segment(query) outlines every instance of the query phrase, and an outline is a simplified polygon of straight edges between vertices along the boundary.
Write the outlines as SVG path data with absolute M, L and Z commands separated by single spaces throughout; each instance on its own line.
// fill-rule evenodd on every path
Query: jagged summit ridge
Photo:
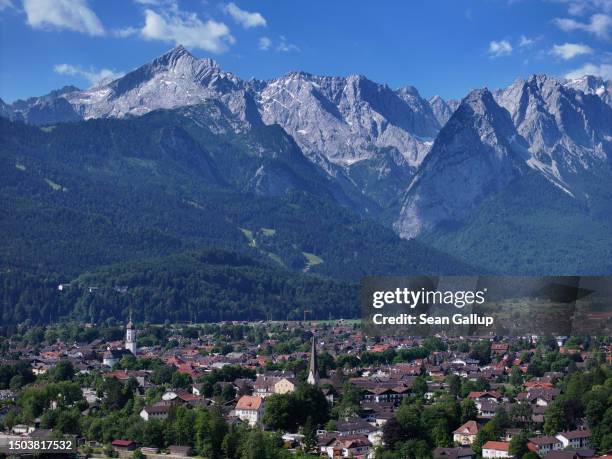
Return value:
M 279 124 L 293 136 L 306 153 L 312 156 L 322 154 L 333 163 L 346 166 L 375 157 L 379 149 L 393 149 L 400 153 L 404 164 L 411 167 L 417 166 L 428 150 L 439 126 L 427 102 L 420 98 L 417 92 L 405 97 L 385 85 L 378 84 L 361 75 L 351 75 L 347 77 L 334 77 L 316 76 L 302 72 L 292 72 L 282 77 L 266 82 L 256 96 L 264 122 Z
M 508 112 L 498 105 L 488 89 L 479 89 L 471 92 L 462 102 L 438 135 L 430 153 L 413 179 L 404 195 L 399 217 L 395 223 L 395 229 L 402 237 L 411 238 L 446 221 L 462 221 L 490 194 L 500 190 L 525 169 L 524 152 L 526 145 L 518 140 L 514 126 Z
M 320 76 L 302 71 L 295 71 L 270 80 L 243 80 L 221 69 L 217 62 L 209 58 L 198 59 L 182 46 L 177 47 L 117 79 L 86 90 L 66 86 L 45 96 L 8 104 L 0 102 L 0 115 L 34 124 L 46 124 L 95 118 L 140 116 L 155 110 L 195 106 L 212 100 L 217 105 L 215 116 L 232 121 L 225 123 L 238 133 L 257 125 L 278 125 L 287 133 L 308 160 L 344 193 L 372 202 L 393 219 L 396 231 L 404 237 L 415 237 L 445 222 L 462 222 L 485 200 L 527 172 L 536 172 L 571 197 L 585 196 L 583 184 L 599 171 L 608 169 L 612 147 L 612 108 L 610 104 L 611 82 L 591 76 L 573 80 L 560 80 L 543 74 L 517 80 L 506 88 L 491 92 L 487 89 L 475 89 L 460 102 L 435 96 L 426 101 L 412 85 L 396 89 L 375 82 L 362 75 Z M 269 171 L 262 169 L 251 181 L 259 187 L 265 187 Z
M 411 238 L 445 223 L 455 223 L 465 221 L 483 201 L 501 191 L 515 179 L 530 170 L 542 175 L 545 179 L 568 195 L 589 202 L 594 198 L 584 186 L 609 168 L 612 155 L 612 111 L 600 97 L 573 89 L 546 75 L 535 75 L 525 80 L 519 79 L 507 88 L 493 93 L 485 89 L 474 90 L 465 98 L 438 135 L 431 151 L 412 180 L 402 200 L 402 207 L 394 228 L 404 237 Z

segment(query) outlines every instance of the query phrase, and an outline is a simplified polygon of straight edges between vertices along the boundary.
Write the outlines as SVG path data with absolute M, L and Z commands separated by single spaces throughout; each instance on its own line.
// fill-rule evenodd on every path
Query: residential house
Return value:
M 264 398 L 257 396 L 253 396 L 243 395 L 238 401 L 234 409 L 234 415 L 243 421 L 247 422 L 251 426 L 260 425 L 263 414 Z
M 561 441 L 555 437 L 551 436 L 541 436 L 535 437 L 529 439 L 527 446 L 530 450 L 536 453 L 540 456 L 543 457 L 551 451 L 563 449 L 563 445 Z
M 493 441 L 487 441 L 482 447 L 482 457 L 486 459 L 495 458 L 507 458 L 511 457 L 509 450 L 509 442 Z
M 146 406 L 143 408 L 139 414 L 142 419 L 146 421 L 153 419 L 167 419 L 168 415 L 172 405 L 165 403 L 157 403 L 157 404 Z
M 364 435 L 357 435 L 355 436 L 333 436 L 326 440 L 320 447 L 321 453 L 325 454 L 332 459 L 341 457 L 344 458 L 369 459 L 372 453 L 372 443 Z
M 507 343 L 493 343 L 491 346 L 491 351 L 493 354 L 502 355 L 508 352 L 509 346 Z
M 563 448 L 584 448 L 588 446 L 589 439 L 591 435 L 590 430 L 573 430 L 575 431 L 560 432 L 555 436 L 562 444 Z
M 461 445 L 471 445 L 475 440 L 479 429 L 476 421 L 470 420 L 465 423 L 453 432 L 453 441 Z

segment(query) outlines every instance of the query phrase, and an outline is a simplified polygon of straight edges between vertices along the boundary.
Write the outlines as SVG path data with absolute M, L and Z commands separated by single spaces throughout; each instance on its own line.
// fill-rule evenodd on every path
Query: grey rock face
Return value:
M 439 96 L 440 95 L 436 95 L 427 100 L 440 126 L 444 126 L 448 121 L 454 112 L 458 107 L 461 101 L 454 100 L 450 100 L 446 101 Z
M 474 91 L 466 97 L 439 134 L 430 152 L 405 193 L 399 217 L 393 226 L 402 237 L 411 238 L 445 221 L 459 221 L 467 217 L 482 200 L 501 189 L 525 169 L 524 160 L 527 145 L 516 135 L 516 131 L 508 112 L 497 105 L 491 93 L 487 89 Z
M 66 86 L 58 90 L 53 91 L 44 96 L 28 98 L 27 100 L 19 100 L 10 105 L 3 104 L 2 111 L 2 115 L 11 119 L 39 125 L 52 123 L 77 121 L 81 118 L 72 105 L 67 101 L 66 96 L 74 92 L 78 92 L 80 90 L 73 86 Z
M 428 151 L 439 127 L 431 109 L 414 88 L 395 91 L 384 85 L 377 84 L 362 76 L 355 75 L 344 78 L 338 77 L 320 77 L 301 72 L 296 72 L 268 82 L 258 91 L 257 98 L 262 118 L 267 123 L 278 123 L 293 137 L 308 156 L 322 155 L 332 163 L 343 166 L 350 166 L 360 161 L 375 158 L 381 149 L 391 148 L 401 153 L 403 167 L 417 167 Z
M 608 168 L 612 154 L 612 111 L 599 96 L 575 90 L 550 77 L 540 75 L 524 80 L 517 80 L 508 88 L 491 93 L 485 90 L 473 91 L 462 103 L 438 135 L 432 149 L 412 181 L 404 197 L 400 214 L 395 223 L 396 230 L 404 237 L 413 237 L 443 222 L 459 222 L 466 219 L 484 199 L 498 192 L 512 180 L 530 169 L 542 174 L 549 182 L 573 197 L 593 199 L 598 197 L 583 195 L 583 185 L 603 168 Z
M 598 96 L 606 103 L 612 107 L 612 80 L 604 80 L 603 78 L 590 75 L 587 75 L 577 79 L 565 80 L 564 86 L 584 92 L 586 94 L 594 94 Z
M 65 97 L 84 119 L 110 117 L 138 116 L 159 108 L 166 109 L 198 104 L 212 98 L 225 98 L 230 109 L 245 111 L 247 103 L 234 93 L 242 90 L 242 82 L 231 73 L 223 72 L 213 59 L 197 59 L 180 45 L 169 52 L 114 81 L 85 91 L 70 94 Z
M 434 97 L 424 100 L 415 88 L 408 86 L 395 90 L 358 75 L 343 77 L 324 77 L 297 71 L 269 81 L 244 81 L 223 70 L 212 59 L 198 59 L 179 46 L 120 78 L 83 91 L 73 87 L 66 87 L 45 96 L 7 104 L 0 101 L 0 115 L 33 124 L 46 124 L 95 118 L 139 116 L 158 109 L 195 108 L 206 101 L 214 100 L 218 113 L 207 118 L 211 131 L 241 134 L 254 128 L 280 126 L 295 147 L 296 158 L 326 177 L 331 193 L 347 201 L 367 203 L 368 213 L 383 210 L 401 236 L 411 238 L 444 222 L 460 221 L 468 217 L 484 199 L 496 193 L 526 171 L 535 171 L 572 197 L 580 198 L 585 192 L 582 185 L 598 170 L 609 167 L 612 150 L 612 83 L 592 76 L 563 81 L 542 75 L 516 81 L 507 88 L 491 93 L 487 90 L 475 90 L 461 102 Z M 298 180 L 291 170 L 265 165 L 251 175 L 244 184 L 250 191 L 280 194 Z M 251 149 L 254 155 L 267 156 L 260 144 L 254 143 Z
M 597 96 L 581 92 L 565 86 L 555 79 L 544 75 L 538 75 L 525 80 L 518 80 L 506 89 L 497 93 L 497 102 L 510 113 L 519 134 L 528 142 L 530 155 L 528 162 L 529 166 L 539 171 L 555 184 L 570 194 L 574 194 L 572 183 L 579 179 L 581 174 L 607 161 L 612 153 L 612 110 Z
M 222 71 L 216 62 L 210 59 L 197 59 L 180 45 L 174 49 L 118 79 L 83 91 L 74 88 L 24 103 L 22 107 L 9 107 L 16 113 L 12 117 L 38 124 L 96 118 L 138 116 L 157 109 L 167 109 L 198 104 L 210 99 L 221 100 L 233 114 L 250 123 L 280 124 L 294 138 L 306 155 L 314 159 L 323 156 L 328 163 L 346 167 L 363 160 L 376 158 L 383 149 L 399 152 L 397 166 L 409 169 L 416 168 L 429 150 L 440 127 L 432 109 L 415 88 L 407 87 L 394 91 L 387 86 L 375 83 L 362 76 L 336 77 L 319 77 L 300 72 L 292 73 L 270 81 L 242 81 L 231 73 Z

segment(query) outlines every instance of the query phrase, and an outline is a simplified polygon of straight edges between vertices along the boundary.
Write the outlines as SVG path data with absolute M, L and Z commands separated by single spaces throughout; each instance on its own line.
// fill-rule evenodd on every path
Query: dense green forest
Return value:
M 343 184 L 333 183 L 307 160 L 293 141 L 279 126 L 243 125 L 215 103 L 169 111 L 161 110 L 135 119 L 103 119 L 38 128 L 0 118 L 0 291 L 3 324 L 28 320 L 42 324 L 67 316 L 89 321 L 124 315 L 129 307 L 144 320 L 195 320 L 297 318 L 304 307 L 315 310 L 318 318 L 356 316 L 357 306 L 343 293 L 354 287 L 323 280 L 320 276 L 354 284 L 365 275 L 384 274 L 473 273 L 475 269 L 419 241 L 402 241 L 391 229 L 375 221 L 380 209 L 363 197 L 349 198 Z M 74 285 L 99 284 L 106 287 L 91 295 L 76 287 L 58 297 L 57 284 L 70 282 Z M 115 284 L 132 285 L 129 296 L 112 293 Z M 225 253 L 226 262 L 211 261 L 211 253 Z
M 2 197 L 0 230 L 4 236 L 0 243 L 0 264 L 4 266 L 73 276 L 112 263 L 173 253 L 204 247 L 215 247 L 244 252 L 292 270 L 307 271 L 354 281 L 365 274 L 465 272 L 471 268 L 419 242 L 400 240 L 391 230 L 357 213 L 356 206 L 341 206 L 331 195 L 342 191 L 329 189 L 325 178 L 317 176 L 288 138 L 273 127 L 258 127 L 243 138 L 234 134 L 214 135 L 183 113 L 162 111 L 131 120 L 95 120 L 41 129 L 0 119 L 0 192 Z M 292 166 L 295 179 L 277 194 L 250 187 L 247 177 L 262 168 L 274 171 Z M 199 123 L 214 123 L 203 107 L 197 114 Z M 270 172 L 266 176 L 283 183 L 286 177 Z
M 548 181 L 536 173 L 527 174 L 509 185 L 506 190 L 484 202 L 471 219 L 464 224 L 441 226 L 423 237 L 423 241 L 443 251 L 453 254 L 465 262 L 476 264 L 485 271 L 503 274 L 546 275 L 598 275 L 612 272 L 612 227 L 609 217 L 612 213 L 612 195 L 607 191 L 611 178 L 608 171 L 598 171 L 600 176 L 581 186 L 586 195 L 609 196 L 596 207 L 588 200 L 570 196 L 559 188 L 552 187 Z
M 136 320 L 160 323 L 166 320 L 202 322 L 228 320 L 301 319 L 305 308 L 311 310 L 310 318 L 324 319 L 354 317 L 358 315 L 357 286 L 310 275 L 300 274 L 267 265 L 244 256 L 219 250 L 207 250 L 197 252 L 171 255 L 161 258 L 117 264 L 82 275 L 65 284 L 62 291 L 57 290 L 62 278 L 57 276 L 41 277 L 18 271 L 4 272 L 3 277 L 0 317 L 3 324 L 12 324 L 28 318 L 32 324 L 48 323 L 63 318 L 98 323 L 110 317 L 126 318 L 132 310 Z

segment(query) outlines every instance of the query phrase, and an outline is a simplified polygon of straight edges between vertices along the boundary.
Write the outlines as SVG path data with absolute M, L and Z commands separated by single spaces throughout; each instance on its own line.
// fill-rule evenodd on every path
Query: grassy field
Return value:
M 302 252 L 307 261 L 304 271 L 305 272 L 309 271 L 311 268 L 324 262 L 324 260 L 318 256 L 312 253 L 306 252 Z

